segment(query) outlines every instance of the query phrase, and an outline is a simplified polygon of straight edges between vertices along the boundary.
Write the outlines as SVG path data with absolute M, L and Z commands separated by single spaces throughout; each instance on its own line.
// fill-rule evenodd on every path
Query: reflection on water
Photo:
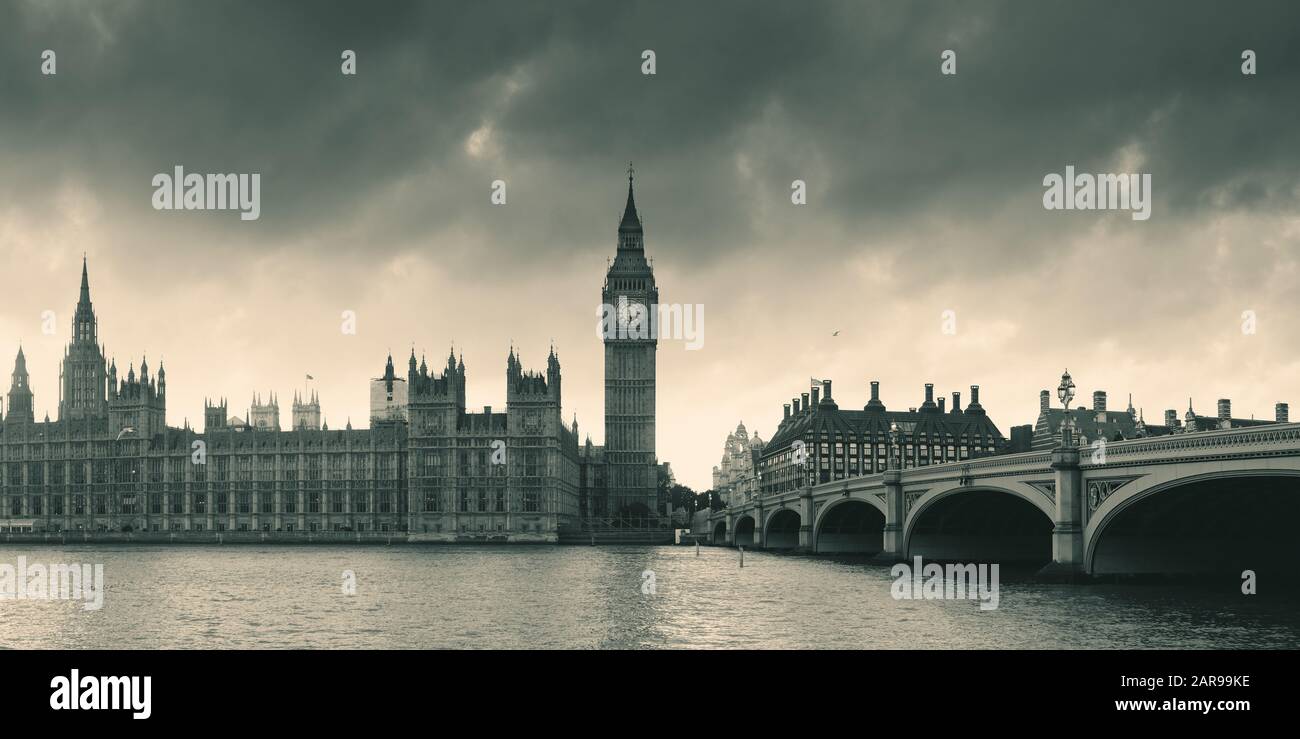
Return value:
M 92 613 L 74 602 L 0 600 L 0 647 L 17 648 L 1112 648 L 1300 648 L 1300 617 L 1295 596 L 1242 596 L 1237 579 L 1210 588 L 1181 585 L 1046 585 L 1003 578 L 999 609 L 981 612 L 976 601 L 893 600 L 888 568 L 858 562 L 747 551 L 743 570 L 733 549 L 673 547 L 444 547 L 146 546 L 48 547 L 0 545 L 0 563 L 16 564 L 20 555 L 35 563 L 104 563 L 106 584 L 104 609 Z M 356 595 L 344 595 L 344 571 L 356 573 Z M 643 594 L 644 570 L 654 571 L 654 594 Z

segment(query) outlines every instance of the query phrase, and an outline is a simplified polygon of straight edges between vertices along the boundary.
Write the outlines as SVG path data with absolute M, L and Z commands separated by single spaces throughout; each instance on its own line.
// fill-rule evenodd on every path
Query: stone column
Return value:
M 894 468 L 882 472 L 886 493 L 886 520 L 883 530 L 882 550 L 873 558 L 878 562 L 892 564 L 906 559 L 904 535 L 904 524 L 906 515 L 905 500 L 901 478 L 901 470 Z
M 734 531 L 735 523 L 734 518 L 729 512 L 726 517 L 726 526 L 724 542 L 727 546 L 735 546 L 735 538 Z
M 814 514 L 814 507 L 811 487 L 805 487 L 799 501 L 800 525 L 798 535 L 798 546 L 800 551 L 815 552 L 815 542 L 813 538 Z
M 1051 466 L 1055 473 L 1055 488 L 1056 510 L 1052 540 L 1052 551 L 1053 561 L 1039 573 L 1049 578 L 1073 579 L 1084 575 L 1084 539 L 1082 509 L 1083 502 L 1082 479 L 1079 449 L 1071 447 L 1061 447 L 1052 451 Z
M 752 548 L 756 550 L 765 548 L 765 531 L 764 512 L 761 501 L 755 505 L 752 515 L 755 521 L 755 525 Z

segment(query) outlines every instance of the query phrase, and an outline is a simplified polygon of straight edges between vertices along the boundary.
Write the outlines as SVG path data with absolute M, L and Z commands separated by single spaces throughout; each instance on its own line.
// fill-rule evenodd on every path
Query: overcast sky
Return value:
M 705 305 L 706 337 L 701 351 L 662 341 L 658 375 L 658 452 L 684 483 L 703 490 L 737 422 L 769 438 L 789 397 L 807 389 L 808 377 L 831 378 L 840 407 L 862 407 L 873 378 L 890 408 L 920 405 L 925 381 L 945 395 L 979 383 L 982 403 L 1002 430 L 1035 419 L 1039 388 L 1053 388 L 1068 366 L 1085 401 L 1099 388 L 1121 407 L 1129 392 L 1151 422 L 1167 407 L 1213 414 L 1217 397 L 1233 398 L 1235 416 L 1271 417 L 1276 400 L 1300 405 L 1300 125 L 1300 6 L 1294 3 L 796 2 L 382 3 L 326 3 L 4 2 L 0 43 L 0 358 L 25 346 L 38 415 L 57 415 L 57 380 L 85 251 L 102 338 L 121 370 L 144 355 L 167 363 L 169 423 L 201 423 L 203 397 L 226 395 L 242 417 L 254 392 L 278 392 L 286 426 L 293 392 L 311 372 L 331 427 L 368 418 L 367 380 L 381 373 L 388 350 L 401 368 L 412 347 L 440 367 L 451 344 L 465 356 L 470 407 L 505 405 L 505 360 L 512 340 L 527 368 L 542 369 L 552 339 L 563 367 L 564 415 L 603 442 L 603 356 L 594 325 L 606 260 L 613 255 L 630 160 L 663 302 Z M 151 208 L 153 175 L 181 165 L 191 172 L 260 172 L 261 219 L 243 222 L 232 212 L 167 212 Z M 1150 173 L 1155 193 L 1149 221 L 1114 212 L 1044 210 L 1043 177 L 1070 165 L 1081 171 Z M 357 51 L 357 76 L 341 75 L 341 50 Z M 489 203 L 492 180 L 507 182 L 507 205 Z M 42 50 L 57 52 L 57 75 L 40 74 Z M 807 181 L 807 205 L 790 203 L 793 179 Z M 1256 51 L 1258 75 L 1241 74 L 1242 50 Z M 944 49 L 957 52 L 957 75 L 939 73 Z M 357 335 L 340 332 L 342 311 L 357 311 Z M 641 74 L 643 49 L 656 51 L 657 75 Z M 44 310 L 56 311 L 58 334 L 41 334 Z M 943 311 L 955 311 L 956 335 L 942 333 Z M 1256 313 L 1256 334 L 1241 331 L 1246 310 Z

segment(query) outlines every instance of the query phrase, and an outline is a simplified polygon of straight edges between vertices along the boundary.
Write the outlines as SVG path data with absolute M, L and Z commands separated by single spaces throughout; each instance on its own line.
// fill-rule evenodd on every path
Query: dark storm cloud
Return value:
M 156 347 L 175 374 L 169 421 L 198 415 L 204 393 L 242 397 L 274 386 L 286 397 L 306 371 L 319 376 L 331 419 L 366 417 L 362 379 L 414 343 L 440 357 L 450 339 L 466 352 L 473 398 L 501 403 L 494 369 L 513 339 L 533 358 L 545 357 L 550 336 L 564 349 L 566 408 L 601 442 L 600 347 L 591 329 L 602 269 L 613 250 L 629 159 L 637 163 L 637 195 L 664 300 L 707 303 L 708 339 L 702 352 L 660 347 L 659 452 L 688 484 L 707 488 L 708 469 L 738 419 L 769 437 L 783 401 L 813 376 L 834 378 L 843 407 L 861 404 L 867 376 L 884 380 L 890 404 L 911 404 L 924 380 L 952 390 L 977 381 L 1001 428 L 1033 419 L 1038 394 L 1067 364 L 1083 385 L 1134 393 L 1148 411 L 1219 393 L 1260 410 L 1297 392 L 1300 159 L 1300 5 L 1290 2 L 508 2 L 487 3 L 19 2 L 0 8 L 0 267 L 28 278 L 10 286 L 0 317 L 10 356 L 42 311 L 70 308 L 83 249 L 111 342 L 125 354 Z M 1153 175 L 1152 220 L 1134 223 L 1126 214 L 1044 211 L 1042 178 L 1071 164 L 1088 173 L 1130 168 Z M 262 219 L 246 223 L 229 213 L 167 213 L 150 208 L 151 177 L 181 164 L 190 172 L 261 172 Z M 58 400 L 48 389 L 64 335 L 28 345 L 31 364 L 45 373 L 38 404 Z M 344 340 L 337 329 L 341 309 L 358 309 L 363 330 Z M 957 336 L 939 335 L 939 314 L 951 308 L 960 316 Z M 40 52 L 57 50 L 59 75 L 39 75 Z M 357 50 L 358 76 L 340 75 L 341 50 Z M 508 206 L 488 204 L 493 179 L 507 181 Z M 1240 74 L 1242 49 L 1258 52 L 1259 75 Z M 791 180 L 808 182 L 808 205 L 790 205 Z M 1259 311 L 1259 334 L 1242 336 L 1241 311 Z M 943 49 L 957 51 L 957 76 L 938 73 Z M 642 49 L 657 52 L 657 75 L 640 74 Z
M 382 252 L 438 233 L 477 232 L 523 258 L 605 245 L 608 234 L 591 227 L 613 219 L 620 204 L 619 177 L 628 158 L 641 161 L 643 198 L 661 253 L 717 260 L 766 240 L 756 224 L 765 212 L 787 204 L 791 179 L 808 180 L 818 236 L 833 251 L 841 238 L 868 230 L 878 238 L 913 229 L 922 216 L 953 220 L 996 213 L 1039 236 L 1061 220 L 1039 208 L 1042 175 L 1070 164 L 1092 170 L 1111 164 L 1114 151 L 1135 144 L 1157 180 L 1157 217 L 1208 206 L 1262 208 L 1294 203 L 1300 144 L 1296 95 L 1300 9 L 1289 3 L 1235 5 L 1171 3 L 521 3 L 505 6 L 461 3 L 149 3 L 19 3 L 3 32 L 4 161 L 23 167 L 23 180 L 8 179 L 7 198 L 36 197 L 71 172 L 88 177 L 133 217 L 149 217 L 146 185 L 153 174 L 183 163 L 190 171 L 259 171 L 263 177 L 264 220 L 254 230 L 217 217 L 191 220 L 239 244 L 271 241 L 286 249 L 298 239 L 328 250 L 346 247 L 325 237 L 365 218 L 367 250 Z M 488 183 L 506 179 L 513 209 L 490 212 Z M 1244 47 L 1258 51 L 1262 74 L 1243 83 L 1238 56 Z M 465 141 L 485 125 L 493 153 L 476 159 L 466 154 Z M 60 53 L 57 80 L 34 74 L 43 47 Z M 339 52 L 348 47 L 360 54 L 357 78 L 339 75 Z M 948 47 L 958 52 L 958 76 L 938 75 L 939 52 Z M 658 53 L 658 75 L 638 74 L 644 47 Z

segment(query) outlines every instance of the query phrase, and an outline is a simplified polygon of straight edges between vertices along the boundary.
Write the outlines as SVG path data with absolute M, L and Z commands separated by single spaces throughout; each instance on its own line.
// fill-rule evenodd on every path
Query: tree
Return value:
M 668 496 L 673 510 L 680 508 L 684 509 L 689 513 L 693 513 L 696 509 L 696 493 L 690 488 L 684 485 L 674 484 L 669 487 L 668 492 Z

